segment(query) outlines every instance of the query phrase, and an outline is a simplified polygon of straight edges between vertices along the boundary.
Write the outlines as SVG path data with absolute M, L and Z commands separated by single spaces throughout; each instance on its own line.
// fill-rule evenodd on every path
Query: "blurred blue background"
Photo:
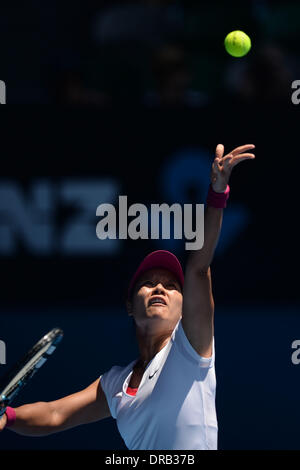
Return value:
M 30 0 L 23 6 L 13 1 L 0 7 L 1 79 L 6 82 L 7 103 L 28 105 L 1 107 L 0 243 L 1 283 L 0 310 L 0 339 L 6 343 L 6 364 L 0 364 L 0 376 L 49 329 L 59 325 L 66 333 L 56 353 L 18 398 L 16 404 L 56 399 L 84 388 L 115 364 L 126 365 L 137 356 L 134 330 L 126 314 L 124 301 L 129 280 L 139 262 L 150 251 L 161 248 L 172 250 L 185 266 L 188 254 L 184 248 L 184 240 L 100 240 L 96 237 L 97 207 L 102 203 L 118 204 L 119 195 L 128 195 L 128 205 L 138 202 L 149 206 L 154 203 L 205 203 L 214 151 L 217 143 L 224 143 L 226 152 L 245 143 L 256 144 L 256 160 L 242 163 L 232 174 L 230 199 L 224 217 L 222 233 L 212 266 L 216 322 L 217 407 L 219 424 L 219 448 L 224 449 L 299 449 L 298 429 L 299 417 L 298 395 L 300 366 L 292 363 L 292 342 L 300 338 L 298 268 L 298 161 L 299 109 L 291 102 L 292 81 L 299 79 L 300 6 L 294 2 L 270 1 L 245 1 L 238 6 L 227 2 L 165 1 L 155 0 L 108 2 L 91 0 L 67 2 Z M 21 437 L 11 432 L 0 433 L 0 449 L 125 449 L 114 422 L 108 420 L 44 438 Z M 252 39 L 252 51 L 242 59 L 234 59 L 225 52 L 223 42 L 227 33 L 235 29 L 244 30 Z
M 25 4 L 14 0 L 1 6 L 0 24 L 1 56 L 1 79 L 7 83 L 7 99 L 10 104 L 59 104 L 107 109 L 116 105 L 145 106 L 152 109 L 174 107 L 202 108 L 206 104 L 227 95 L 246 103 L 257 102 L 284 101 L 289 94 L 289 83 L 299 71 L 299 44 L 300 26 L 299 3 L 291 1 L 272 0 L 246 0 L 241 3 L 237 2 L 183 0 L 98 0 L 48 1 L 28 0 Z M 228 32 L 237 29 L 244 31 L 251 36 L 253 47 L 251 53 L 242 60 L 235 60 L 225 53 L 223 42 Z

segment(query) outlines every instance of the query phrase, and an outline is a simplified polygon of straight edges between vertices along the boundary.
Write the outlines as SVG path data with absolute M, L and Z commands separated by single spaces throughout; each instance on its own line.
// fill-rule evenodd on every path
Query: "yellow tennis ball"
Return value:
M 248 35 L 242 31 L 237 30 L 229 33 L 226 37 L 224 42 L 226 51 L 234 57 L 242 57 L 246 55 L 250 51 L 251 47 L 251 41 Z

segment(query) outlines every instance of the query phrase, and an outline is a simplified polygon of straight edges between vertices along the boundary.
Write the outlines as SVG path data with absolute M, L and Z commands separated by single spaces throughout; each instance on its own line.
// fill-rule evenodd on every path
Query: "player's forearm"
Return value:
M 202 249 L 191 252 L 189 257 L 187 266 L 192 268 L 198 271 L 207 272 L 208 269 L 213 259 L 214 254 L 219 238 L 221 231 L 223 216 L 223 209 L 216 208 L 208 206 L 205 208 L 204 223 L 204 244 Z
M 7 428 L 19 434 L 29 436 L 43 436 L 51 434 L 58 431 L 58 429 L 54 422 L 54 411 L 51 403 L 43 402 L 39 402 L 35 403 L 29 404 L 14 408 L 16 415 L 16 420 L 13 425 Z

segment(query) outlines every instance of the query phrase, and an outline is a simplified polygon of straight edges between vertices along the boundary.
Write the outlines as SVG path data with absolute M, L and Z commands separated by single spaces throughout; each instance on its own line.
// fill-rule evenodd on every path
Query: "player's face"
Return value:
M 166 269 L 151 269 L 143 274 L 138 280 L 135 287 L 135 291 L 132 302 L 132 314 L 138 327 L 150 321 L 162 321 L 172 328 L 175 327 L 181 316 L 183 299 L 181 287 L 175 276 Z

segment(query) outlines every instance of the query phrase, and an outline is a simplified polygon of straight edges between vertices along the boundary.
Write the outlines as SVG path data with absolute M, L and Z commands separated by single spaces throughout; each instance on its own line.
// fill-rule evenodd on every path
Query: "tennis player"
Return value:
M 140 264 L 129 285 L 127 306 L 128 314 L 134 318 L 140 357 L 125 367 L 114 366 L 88 387 L 83 390 L 55 401 L 29 404 L 14 408 L 8 407 L 0 422 L 0 429 L 7 427 L 17 433 L 30 436 L 40 436 L 55 433 L 112 416 L 116 420 L 119 431 L 128 449 L 133 450 L 188 450 L 217 449 L 217 433 L 218 429 L 215 405 L 215 391 L 216 387 L 214 341 L 214 306 L 210 267 L 221 230 L 223 212 L 229 196 L 229 179 L 233 168 L 242 161 L 255 158 L 254 154 L 248 152 L 254 148 L 254 144 L 241 146 L 224 156 L 224 145 L 218 145 L 213 163 L 204 220 L 204 245 L 200 251 L 191 252 L 188 260 L 184 277 L 180 263 L 174 254 L 161 250 L 149 254 Z

